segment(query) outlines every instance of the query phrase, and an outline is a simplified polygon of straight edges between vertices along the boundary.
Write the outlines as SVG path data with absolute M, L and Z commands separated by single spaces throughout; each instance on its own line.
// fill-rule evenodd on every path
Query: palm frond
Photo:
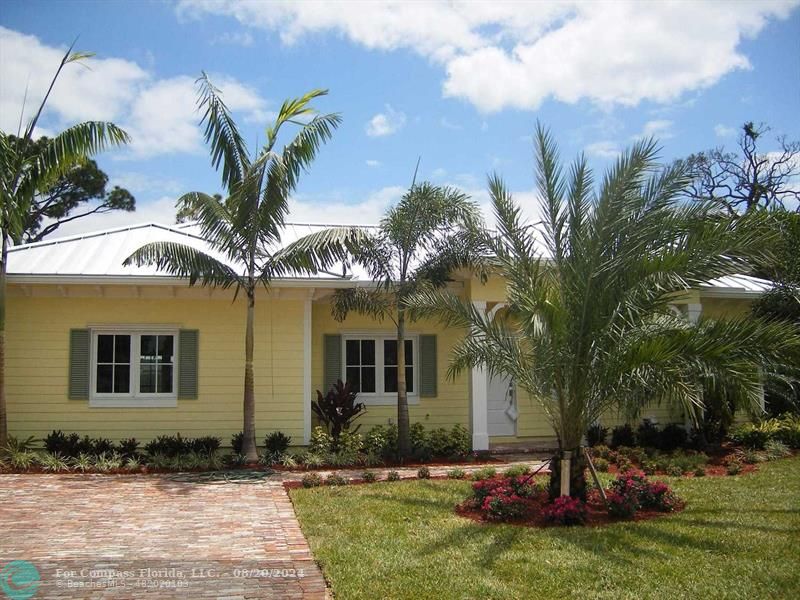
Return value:
M 344 321 L 350 312 L 355 312 L 359 314 L 369 316 L 379 321 L 383 321 L 388 318 L 394 321 L 394 314 L 396 306 L 391 296 L 379 290 L 358 287 L 354 288 L 345 288 L 336 290 L 331 301 L 332 314 L 335 319 L 340 322 Z
M 203 113 L 200 123 L 205 123 L 204 139 L 211 147 L 212 164 L 216 170 L 222 165 L 222 181 L 229 193 L 242 181 L 249 167 L 249 158 L 246 145 L 228 108 L 222 99 L 220 91 L 213 85 L 204 71 L 197 81 L 198 91 L 198 107 Z
M 200 282 L 204 285 L 226 288 L 235 285 L 239 286 L 243 284 L 241 277 L 230 267 L 221 261 L 197 249 L 187 245 L 173 242 L 152 242 L 141 247 L 124 260 L 124 265 L 155 265 L 159 270 L 174 276 L 185 277 L 189 279 L 190 285 Z

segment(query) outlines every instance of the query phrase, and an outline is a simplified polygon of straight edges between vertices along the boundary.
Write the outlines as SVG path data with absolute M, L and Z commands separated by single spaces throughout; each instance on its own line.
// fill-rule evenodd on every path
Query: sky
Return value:
M 532 134 L 537 120 L 551 130 L 565 161 L 584 153 L 599 176 L 626 147 L 645 135 L 659 138 L 664 163 L 713 146 L 734 149 L 741 125 L 747 121 L 766 122 L 773 128 L 762 150 L 776 150 L 778 133 L 800 140 L 800 0 L 743 2 L 351 2 L 216 0 L 147 1 L 5 0 L 0 3 L 0 130 L 16 133 L 26 96 L 24 119 L 36 108 L 66 47 L 78 38 L 74 49 L 96 53 L 85 65 L 70 64 L 57 82 L 38 131 L 47 135 L 84 120 L 110 120 L 129 131 L 131 145 L 96 157 L 112 184 L 127 188 L 137 197 L 137 212 L 97 215 L 65 225 L 54 236 L 147 222 L 174 223 L 175 200 L 188 191 L 221 192 L 220 176 L 212 168 L 196 106 L 196 79 L 204 70 L 223 94 L 252 150 L 265 140 L 265 129 L 283 100 L 319 87 L 330 91 L 314 105 L 322 113 L 339 112 L 344 121 L 302 180 L 291 200 L 290 221 L 312 223 L 374 223 L 410 184 L 419 158 L 419 178 L 463 189 L 488 211 L 486 174 L 499 172 L 529 216 L 537 216 Z

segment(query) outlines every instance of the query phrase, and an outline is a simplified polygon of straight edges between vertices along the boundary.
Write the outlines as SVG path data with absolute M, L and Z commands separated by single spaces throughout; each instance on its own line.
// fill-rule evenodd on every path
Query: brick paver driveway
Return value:
M 276 598 L 326 598 L 325 583 L 299 527 L 288 497 L 278 479 L 249 483 L 207 484 L 176 481 L 168 476 L 58 475 L 0 475 L 0 570 L 13 560 L 30 561 L 42 577 L 35 598 Z

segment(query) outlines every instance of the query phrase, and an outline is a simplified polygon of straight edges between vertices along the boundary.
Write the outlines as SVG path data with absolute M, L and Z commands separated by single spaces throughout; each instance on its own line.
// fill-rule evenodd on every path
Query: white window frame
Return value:
M 375 340 L 375 346 L 376 392 L 369 393 L 365 392 L 358 392 L 358 399 L 367 405 L 384 406 L 395 406 L 397 402 L 397 392 L 384 393 L 384 343 L 384 340 L 397 340 L 396 332 L 354 331 L 342 333 L 341 362 L 340 371 L 342 380 L 346 381 L 346 341 L 351 340 Z M 405 336 L 406 341 L 412 341 L 413 371 L 413 386 L 414 392 L 406 394 L 409 406 L 419 404 L 419 335 L 415 333 L 410 333 Z
M 177 328 L 152 326 L 142 327 L 130 326 L 108 327 L 90 327 L 91 334 L 90 355 L 90 389 L 89 406 L 100 408 L 151 408 L 158 407 L 171 408 L 177 406 L 178 364 L 179 350 L 179 332 Z M 130 375 L 131 379 L 128 393 L 96 393 L 97 373 L 97 347 L 99 335 L 131 335 L 131 360 Z M 172 392 L 168 394 L 155 392 L 151 393 L 140 393 L 141 339 L 142 335 L 173 336 L 173 359 Z

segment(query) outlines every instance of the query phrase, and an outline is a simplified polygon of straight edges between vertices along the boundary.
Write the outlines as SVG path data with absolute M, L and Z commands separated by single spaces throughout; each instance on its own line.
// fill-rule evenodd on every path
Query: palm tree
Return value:
M 4 386 L 6 289 L 8 249 L 15 241 L 21 239 L 36 195 L 52 186 L 58 179 L 84 162 L 87 158 L 112 146 L 118 146 L 129 142 L 128 134 L 110 122 L 83 122 L 70 127 L 42 144 L 32 144 L 34 131 L 57 80 L 66 65 L 87 59 L 94 54 L 83 52 L 72 52 L 72 45 L 65 53 L 35 114 L 23 132 L 18 130 L 14 136 L 0 130 L 0 236 L 3 240 L 0 262 L 0 449 L 4 448 L 8 442 L 7 412 Z M 22 114 L 19 121 L 21 130 Z
M 677 198 L 689 180 L 683 164 L 660 171 L 656 168 L 656 142 L 644 139 L 618 159 L 595 192 L 592 174 L 581 156 L 565 175 L 550 134 L 539 125 L 536 132 L 537 174 L 543 223 L 528 225 L 499 177 L 489 177 L 489 187 L 499 232 L 482 235 L 486 255 L 492 255 L 495 273 L 507 281 L 508 307 L 505 318 L 488 320 L 484 314 L 447 291 L 423 291 L 406 302 L 414 316 L 437 316 L 446 324 L 471 331 L 452 352 L 450 374 L 483 364 L 491 374 L 508 374 L 542 406 L 558 441 L 559 457 L 569 451 L 574 457 L 569 478 L 571 495 L 585 497 L 584 459 L 579 449 L 586 429 L 613 408 L 632 414 L 648 402 L 676 402 L 695 418 L 703 408 L 702 388 L 720 388 L 742 405 L 755 409 L 760 397 L 760 370 L 775 372 L 798 355 L 800 338 L 788 325 L 745 317 L 702 319 L 695 324 L 675 314 L 668 306 L 691 288 L 725 275 L 748 272 L 755 248 L 763 247 L 765 231 L 761 217 L 752 214 L 732 222 L 708 204 L 681 203 Z M 550 492 L 558 496 L 561 462 L 555 459 Z
M 210 146 L 213 167 L 220 169 L 227 197 L 223 200 L 198 192 L 190 192 L 179 199 L 179 204 L 196 216 L 204 238 L 210 243 L 217 256 L 180 243 L 156 242 L 143 246 L 126 259 L 125 264 L 151 264 L 171 274 L 190 278 L 188 283 L 227 288 L 233 286 L 247 297 L 243 415 L 243 453 L 249 463 L 257 461 L 253 362 L 255 293 L 259 285 L 268 285 L 272 278 L 288 271 L 287 264 L 274 260 L 269 248 L 278 244 L 288 210 L 288 198 L 297 185 L 302 172 L 309 168 L 322 144 L 329 139 L 342 120 L 338 114 L 317 115 L 310 101 L 327 94 L 327 90 L 313 90 L 303 96 L 283 102 L 275 121 L 266 129 L 267 139 L 263 147 L 251 157 L 240 132 L 219 92 L 204 73 L 198 80 L 198 103 L 205 126 L 205 140 Z M 300 129 L 280 151 L 276 148 L 282 128 L 293 125 Z
M 283 253 L 283 259 L 299 268 L 315 271 L 327 269 L 340 259 L 361 265 L 376 285 L 368 287 L 351 287 L 337 290 L 332 297 L 332 314 L 337 321 L 344 321 L 351 310 L 381 321 L 389 319 L 396 328 L 397 354 L 397 398 L 398 452 L 401 459 L 410 455 L 409 419 L 407 393 L 405 345 L 407 315 L 404 303 L 406 298 L 423 289 L 443 287 L 454 269 L 472 264 L 470 250 L 473 246 L 471 237 L 480 222 L 479 209 L 466 195 L 452 188 L 436 186 L 425 182 L 412 185 L 396 206 L 389 209 L 377 229 L 359 228 L 333 228 L 310 234 L 288 246 Z

